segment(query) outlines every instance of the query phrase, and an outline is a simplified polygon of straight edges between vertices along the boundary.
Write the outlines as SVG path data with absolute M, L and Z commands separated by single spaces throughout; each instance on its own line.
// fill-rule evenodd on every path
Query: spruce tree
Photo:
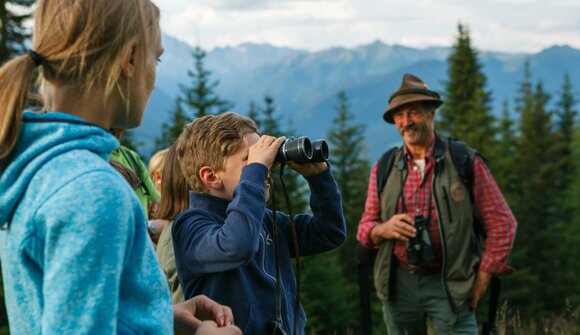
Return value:
M 183 102 L 181 97 L 177 97 L 175 101 L 174 111 L 171 115 L 169 120 L 165 121 L 162 125 L 162 131 L 160 137 L 155 140 L 155 144 L 156 150 L 159 150 L 170 147 L 177 139 L 183 130 L 189 119 L 188 119 L 182 106 Z
M 450 136 L 465 142 L 485 155 L 495 146 L 495 120 L 490 111 L 491 96 L 486 87 L 486 79 L 479 61 L 477 52 L 471 45 L 469 30 L 459 23 L 457 38 L 454 45 L 453 50 L 448 59 L 448 79 L 445 84 L 445 102 L 439 110 L 437 129 Z
M 258 113 L 258 109 L 254 101 L 250 101 L 249 106 L 247 117 L 253 120 L 259 131 L 261 128 L 261 121 L 260 117 Z
M 578 176 L 580 172 L 580 129 L 576 122 L 577 112 L 575 108 L 577 101 L 573 93 L 573 88 L 568 75 L 565 75 L 560 98 L 557 104 L 558 108 L 556 122 L 556 129 L 558 137 L 557 151 L 559 178 L 556 186 L 558 194 L 558 230 L 560 238 L 557 250 L 553 253 L 556 265 L 553 271 L 558 273 L 558 285 L 554 289 L 553 294 L 558 297 L 564 297 L 573 307 L 580 306 L 580 288 L 577 284 L 580 280 L 580 273 L 578 269 L 580 265 L 580 260 L 574 256 L 580 254 L 580 184 Z
M 303 177 L 293 170 L 285 166 L 283 170 L 283 175 L 284 181 L 291 205 L 294 213 L 304 212 L 308 207 L 308 201 L 306 197 L 308 193 L 308 188 Z M 264 95 L 264 105 L 260 110 L 262 116 L 259 118 L 261 126 L 259 130 L 261 134 L 269 135 L 277 137 L 292 133 L 291 129 L 287 130 L 286 132 L 282 131 L 276 114 L 276 106 L 273 97 L 269 94 Z M 275 180 L 273 187 L 275 194 L 276 204 L 278 209 L 288 213 L 289 209 L 287 206 L 281 183 L 279 176 L 280 170 L 280 165 L 278 164 L 273 167 L 272 174 Z
M 518 306 L 525 317 L 538 317 L 548 308 L 554 309 L 558 302 L 559 297 L 554 296 L 550 286 L 557 285 L 553 276 L 553 253 L 559 241 L 559 235 L 554 222 L 554 215 L 557 211 L 556 207 L 554 186 L 557 175 L 554 150 L 555 139 L 551 117 L 552 113 L 546 109 L 549 98 L 540 81 L 533 90 L 529 63 L 526 62 L 524 76 L 516 103 L 516 109 L 520 115 L 519 134 L 515 154 L 514 174 L 515 182 L 515 200 L 512 208 L 520 224 L 512 258 L 513 264 L 518 270 L 515 277 L 509 280 L 509 298 Z
M 513 172 L 514 164 L 514 156 L 517 137 L 514 122 L 510 116 L 508 100 L 503 101 L 502 115 L 498 124 L 498 144 L 495 149 L 491 154 L 493 158 L 494 169 L 493 174 L 495 179 L 508 203 L 511 203 L 513 193 L 515 189 Z
M 354 116 L 350 111 L 349 101 L 345 92 L 341 91 L 337 95 L 338 103 L 335 116 L 332 121 L 333 126 L 328 133 L 328 140 L 331 147 L 330 154 L 330 159 L 333 169 L 333 175 L 341 191 L 344 215 L 347 223 L 347 241 L 341 248 L 343 272 L 350 280 L 355 281 L 355 273 L 356 263 L 354 257 L 355 236 L 360 218 L 364 209 L 367 188 L 366 177 L 370 174 L 369 161 L 365 156 L 365 149 L 364 126 L 360 124 L 354 124 Z
M 0 0 L 0 65 L 20 53 L 24 52 L 25 48 L 25 41 L 29 39 L 31 35 L 29 29 L 24 26 L 24 22 L 31 17 L 32 12 L 31 8 L 35 2 L 34 0 Z
M 182 100 L 187 108 L 192 112 L 192 116 L 196 118 L 211 114 L 219 114 L 227 111 L 234 106 L 226 100 L 219 97 L 215 91 L 219 83 L 217 80 L 211 81 L 211 72 L 204 67 L 204 60 L 207 55 L 205 51 L 199 47 L 196 47 L 192 55 L 194 62 L 194 71 L 189 70 L 188 75 L 191 80 L 191 86 L 187 86 L 181 85 Z
M 558 152 L 560 176 L 560 184 L 557 186 L 559 191 L 563 194 L 567 186 L 575 176 L 572 173 L 572 151 L 573 135 L 577 113 L 575 106 L 577 101 L 573 93 L 573 88 L 569 76 L 565 74 L 560 99 L 557 103 L 558 107 L 556 123 L 556 129 L 558 137 L 558 143 L 557 148 Z M 568 215 L 564 215 L 566 218 Z

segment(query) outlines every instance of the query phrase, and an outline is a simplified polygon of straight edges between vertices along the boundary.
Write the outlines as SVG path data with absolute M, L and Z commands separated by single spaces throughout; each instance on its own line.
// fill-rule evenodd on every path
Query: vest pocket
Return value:
M 449 222 L 449 223 L 453 223 L 453 219 L 452 217 L 451 210 L 448 193 L 446 187 L 444 186 L 442 187 L 444 199 L 446 207 L 447 214 Z

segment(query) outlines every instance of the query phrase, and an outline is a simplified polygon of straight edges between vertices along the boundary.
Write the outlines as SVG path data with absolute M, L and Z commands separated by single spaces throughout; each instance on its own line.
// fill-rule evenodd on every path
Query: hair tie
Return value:
M 29 49 L 28 54 L 35 64 L 36 66 L 37 67 L 43 64 L 45 61 L 44 57 L 40 54 L 32 50 L 30 50 Z

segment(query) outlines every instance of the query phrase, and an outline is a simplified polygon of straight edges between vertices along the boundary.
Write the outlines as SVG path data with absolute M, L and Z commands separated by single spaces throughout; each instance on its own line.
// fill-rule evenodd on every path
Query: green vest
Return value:
M 455 307 L 460 307 L 470 298 L 478 264 L 480 259 L 480 251 L 478 239 L 473 228 L 474 220 L 474 210 L 469 191 L 462 181 L 456 170 L 450 153 L 448 149 L 448 143 L 437 138 L 434 153 L 436 162 L 432 186 L 432 198 L 435 203 L 436 212 L 439 223 L 439 231 L 442 244 L 443 261 L 442 278 L 448 297 Z M 402 148 L 395 155 L 394 163 L 384 188 L 380 195 L 381 209 L 381 222 L 386 221 L 396 214 L 397 206 L 402 185 L 408 172 Z M 394 240 L 387 240 L 380 246 L 374 266 L 374 281 L 378 297 L 383 300 L 388 300 L 391 277 L 395 272 L 391 268 L 393 254 Z

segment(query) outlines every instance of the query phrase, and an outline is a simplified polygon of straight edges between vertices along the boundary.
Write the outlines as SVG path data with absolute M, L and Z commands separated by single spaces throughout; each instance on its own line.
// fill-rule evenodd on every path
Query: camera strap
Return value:
M 274 329 L 270 330 L 274 333 L 272 334 L 277 334 L 277 329 L 282 321 L 282 298 L 280 272 L 279 250 L 277 222 L 276 221 L 277 214 L 275 194 L 274 185 L 274 181 L 272 180 L 271 204 L 272 208 L 272 234 L 274 247 L 275 261 L 275 285 L 276 305 L 275 318 L 273 322 L 275 324 Z
M 281 162 L 280 169 L 279 178 L 290 218 L 290 223 L 295 261 L 296 297 L 294 315 L 294 334 L 299 334 L 300 304 L 300 263 L 299 248 L 296 227 L 294 220 L 294 213 L 290 201 L 286 186 L 283 177 L 283 171 L 285 164 Z M 275 183 L 273 180 L 272 184 L 271 197 L 272 204 L 273 240 L 275 252 L 276 276 L 276 312 L 275 321 L 282 322 L 282 296 L 280 278 L 279 244 L 276 219 L 277 214 L 276 207 L 275 191 L 274 187 Z
M 301 289 L 300 280 L 300 256 L 298 240 L 295 222 L 294 221 L 294 213 L 290 201 L 286 186 L 283 177 L 283 172 L 285 164 L 281 164 L 280 169 L 280 180 L 287 207 L 290 220 L 291 232 L 295 258 L 295 263 L 296 297 L 295 303 L 294 330 L 294 334 L 299 335 L 300 304 L 300 293 Z

